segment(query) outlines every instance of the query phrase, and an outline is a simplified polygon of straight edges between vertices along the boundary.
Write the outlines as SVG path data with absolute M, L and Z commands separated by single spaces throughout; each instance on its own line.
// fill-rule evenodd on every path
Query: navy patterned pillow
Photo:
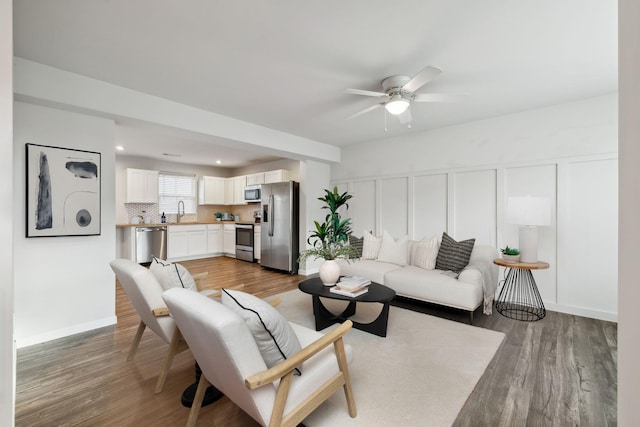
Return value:
M 452 271 L 459 274 L 468 264 L 475 242 L 475 238 L 458 242 L 452 238 L 444 231 L 442 238 L 442 241 L 437 255 L 435 268 L 439 270 Z

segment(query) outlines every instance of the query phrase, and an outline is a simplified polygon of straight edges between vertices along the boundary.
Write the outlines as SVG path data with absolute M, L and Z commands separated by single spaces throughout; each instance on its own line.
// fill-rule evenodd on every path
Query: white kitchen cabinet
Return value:
M 259 261 L 260 260 L 261 240 L 261 229 L 260 225 L 255 224 L 257 225 L 254 225 L 254 258 L 258 260 Z
M 276 170 L 264 172 L 264 183 L 273 183 L 289 181 L 290 179 L 290 175 L 288 170 L 280 169 Z
M 235 224 L 224 224 L 223 233 L 223 239 L 224 253 L 231 256 L 235 257 L 235 244 L 236 246 L 235 237 Z
M 239 176 L 233 178 L 233 193 L 234 191 L 233 200 L 234 205 L 246 204 L 244 197 L 244 191 L 247 184 L 246 181 L 246 176 Z
M 225 205 L 244 205 L 248 204 L 244 201 L 244 191 L 247 184 L 247 175 L 241 176 L 226 178 L 225 185 Z
M 207 227 L 207 250 L 208 254 L 213 255 L 217 255 L 223 253 L 224 244 L 223 235 L 223 228 L 222 224 L 208 224 Z
M 188 252 L 189 256 L 196 256 L 203 255 L 207 254 L 207 230 L 203 229 L 202 230 L 192 231 L 188 231 Z
M 208 250 L 207 226 L 203 224 L 194 224 L 192 225 L 172 225 L 168 227 L 167 242 L 167 257 L 169 260 L 180 259 L 188 259 L 201 257 L 206 255 Z
M 222 177 L 203 176 L 199 178 L 198 193 L 198 201 L 199 205 L 221 205 L 225 204 L 226 179 Z
M 127 168 L 126 171 L 126 194 L 125 203 L 158 203 L 158 171 Z
M 179 231 L 180 226 L 176 226 L 174 227 L 170 227 L 167 236 L 167 258 L 171 260 L 174 259 L 180 258 L 180 259 L 188 257 L 188 235 L 187 231 Z
M 260 172 L 262 173 L 258 173 L 247 175 L 246 178 L 246 184 L 247 186 L 254 185 L 259 185 L 264 183 L 264 180 L 265 176 L 264 172 Z
M 227 205 L 233 205 L 234 199 L 234 178 L 226 178 L 225 181 L 225 200 L 224 204 Z

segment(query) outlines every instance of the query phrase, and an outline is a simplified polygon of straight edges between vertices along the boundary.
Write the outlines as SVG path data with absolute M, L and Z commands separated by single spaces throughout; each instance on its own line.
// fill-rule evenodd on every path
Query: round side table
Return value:
M 507 268 L 506 277 L 502 288 L 498 297 L 495 302 L 496 310 L 504 316 L 512 319 L 524 321 L 537 321 L 543 319 L 547 313 L 531 271 L 550 268 L 548 263 L 539 261 L 535 263 L 507 262 L 503 258 L 499 258 L 492 261 L 497 265 Z

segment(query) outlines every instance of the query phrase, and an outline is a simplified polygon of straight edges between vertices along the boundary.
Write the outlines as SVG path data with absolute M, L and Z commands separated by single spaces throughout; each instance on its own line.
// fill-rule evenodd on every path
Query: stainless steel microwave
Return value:
M 245 187 L 244 196 L 245 203 L 246 202 L 260 202 L 261 200 L 261 186 L 259 185 L 251 185 L 253 186 L 249 186 Z

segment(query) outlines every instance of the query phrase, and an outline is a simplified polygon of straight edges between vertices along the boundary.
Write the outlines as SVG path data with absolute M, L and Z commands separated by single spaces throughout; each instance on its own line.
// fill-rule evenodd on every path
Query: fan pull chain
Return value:
M 387 132 L 387 112 L 385 107 L 384 112 L 384 131 Z

